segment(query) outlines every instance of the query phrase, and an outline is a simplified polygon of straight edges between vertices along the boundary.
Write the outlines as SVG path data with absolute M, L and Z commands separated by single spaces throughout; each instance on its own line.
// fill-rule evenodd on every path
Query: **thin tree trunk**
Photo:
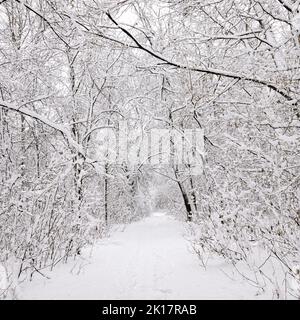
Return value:
M 104 182 L 104 204 L 105 220 L 105 224 L 108 225 L 108 179 L 106 175 L 105 175 Z M 106 163 L 105 166 L 105 174 L 107 174 L 108 174 L 108 163 Z
M 174 168 L 175 177 L 177 181 L 178 185 L 182 195 L 185 207 L 187 214 L 187 221 L 192 221 L 193 213 L 193 211 L 191 205 L 189 201 L 189 198 L 187 193 L 182 183 L 180 182 L 178 172 L 177 165 L 175 169 Z

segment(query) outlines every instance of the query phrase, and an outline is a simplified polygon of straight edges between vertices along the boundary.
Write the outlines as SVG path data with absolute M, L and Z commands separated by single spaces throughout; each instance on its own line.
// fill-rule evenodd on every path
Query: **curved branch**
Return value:
M 98 174 L 106 176 L 110 178 L 114 178 L 114 176 L 106 173 L 98 164 L 100 161 L 87 157 L 86 153 L 81 145 L 76 142 L 72 137 L 71 132 L 64 126 L 51 121 L 45 117 L 33 111 L 23 107 L 27 103 L 25 103 L 19 107 L 11 103 L 4 102 L 3 100 L 0 100 L 0 107 L 13 111 L 17 112 L 26 116 L 28 116 L 36 120 L 41 122 L 51 128 L 59 132 L 64 136 L 68 143 L 69 147 L 73 149 L 77 153 L 81 155 L 86 163 L 92 166 Z
M 207 68 L 191 67 L 183 65 L 173 62 L 162 56 L 150 50 L 144 46 L 127 30 L 118 24 L 118 22 L 111 16 L 109 12 L 106 12 L 107 17 L 124 33 L 136 44 L 137 48 L 148 53 L 150 55 L 163 62 L 168 65 L 181 69 L 204 73 L 221 76 L 235 79 L 240 80 L 244 80 L 265 86 L 279 94 L 289 101 L 293 101 L 294 99 L 284 91 L 272 84 L 264 80 L 250 77 L 245 75 L 241 75 L 236 73 L 224 70 L 217 69 L 211 68 Z
M 80 145 L 72 138 L 71 133 L 65 126 L 56 123 L 51 121 L 45 117 L 33 111 L 23 107 L 24 104 L 19 107 L 14 105 L 15 104 L 5 102 L 1 100 L 0 101 L 0 107 L 14 111 L 26 116 L 28 116 L 36 120 L 41 122 L 49 127 L 58 131 L 65 137 L 70 147 L 71 147 L 76 150 L 76 152 L 80 153 L 85 159 L 86 157 L 85 153 L 84 151 L 81 145 Z

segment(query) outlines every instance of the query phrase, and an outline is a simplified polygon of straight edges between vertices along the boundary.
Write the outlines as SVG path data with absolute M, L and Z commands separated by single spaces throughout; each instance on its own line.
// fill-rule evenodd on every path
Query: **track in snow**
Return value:
M 61 266 L 46 274 L 52 279 L 48 280 L 36 274 L 32 282 L 23 284 L 18 295 L 20 299 L 236 299 L 253 298 L 255 294 L 255 289 L 250 287 L 240 280 L 236 281 L 231 280 L 220 268 L 230 274 L 231 266 L 223 263 L 219 263 L 209 266 L 207 270 L 201 267 L 199 260 L 191 248 L 189 243 L 185 238 L 186 231 L 185 224 L 163 213 L 153 213 L 150 217 L 127 226 L 123 232 L 119 231 L 115 233 L 109 238 L 99 241 L 94 247 L 90 258 L 87 252 L 84 253 L 85 257 Z

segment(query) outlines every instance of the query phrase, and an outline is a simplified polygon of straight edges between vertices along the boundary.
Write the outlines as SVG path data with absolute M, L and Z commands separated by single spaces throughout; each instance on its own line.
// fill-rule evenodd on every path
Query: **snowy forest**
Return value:
M 177 277 L 172 280 L 186 286 L 196 280 L 199 271 L 208 288 L 218 265 L 224 265 L 224 298 L 230 297 L 230 278 L 244 284 L 238 289 L 252 292 L 245 298 L 300 299 L 300 0 L 0 0 L 0 299 L 22 299 L 22 290 L 36 281 L 45 283 L 56 280 L 64 285 L 58 271 L 85 259 L 86 252 L 108 240 L 121 225 L 127 229 L 138 225 L 140 234 L 132 243 L 140 243 L 140 250 L 133 254 L 129 246 L 122 249 L 123 258 L 140 253 L 144 266 L 164 264 L 166 274 L 173 270 Z M 126 137 L 130 146 L 141 146 L 142 137 L 152 129 L 185 131 L 190 129 L 203 131 L 204 155 L 199 158 L 200 172 L 194 173 L 189 163 L 150 161 L 158 154 L 152 153 L 140 163 L 110 161 L 104 151 L 113 146 L 102 134 L 106 130 L 118 131 L 121 122 L 127 122 L 127 132 L 119 132 L 118 139 Z M 121 260 L 113 267 L 108 257 L 117 245 L 95 252 L 99 263 L 108 263 L 101 273 L 120 272 L 126 277 Z M 187 244 L 195 266 L 192 273 L 180 252 L 187 245 L 168 238 L 168 230 L 176 230 L 179 238 L 184 228 Z M 173 284 L 171 282 L 146 298 L 181 298 L 167 286 Z M 131 262 L 138 276 L 134 288 L 144 281 L 150 271 L 145 267 L 146 276 Z M 213 293 L 198 295 L 196 288 L 192 297 L 196 299 L 213 297 Z M 98 288 L 105 296 L 110 284 Z M 160 273 L 156 270 L 155 281 L 162 286 L 163 280 L 157 278 Z M 164 260 L 168 252 L 174 252 L 173 259 Z

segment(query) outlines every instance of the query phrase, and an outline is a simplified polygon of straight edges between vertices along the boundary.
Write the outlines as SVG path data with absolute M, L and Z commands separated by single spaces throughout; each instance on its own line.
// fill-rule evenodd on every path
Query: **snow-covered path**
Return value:
M 110 238 L 100 241 L 93 248 L 92 256 L 87 252 L 83 253 L 85 257 L 58 267 L 52 272 L 45 272 L 52 279 L 48 280 L 36 274 L 32 282 L 23 283 L 17 295 L 22 299 L 235 299 L 254 298 L 256 290 L 241 280 L 237 281 L 232 280 L 223 272 L 230 273 L 230 266 L 220 262 L 209 266 L 207 270 L 201 267 L 199 260 L 190 247 L 189 242 L 184 238 L 187 232 L 183 223 L 163 213 L 155 213 L 151 216 L 128 226 L 122 231 L 115 232 Z

